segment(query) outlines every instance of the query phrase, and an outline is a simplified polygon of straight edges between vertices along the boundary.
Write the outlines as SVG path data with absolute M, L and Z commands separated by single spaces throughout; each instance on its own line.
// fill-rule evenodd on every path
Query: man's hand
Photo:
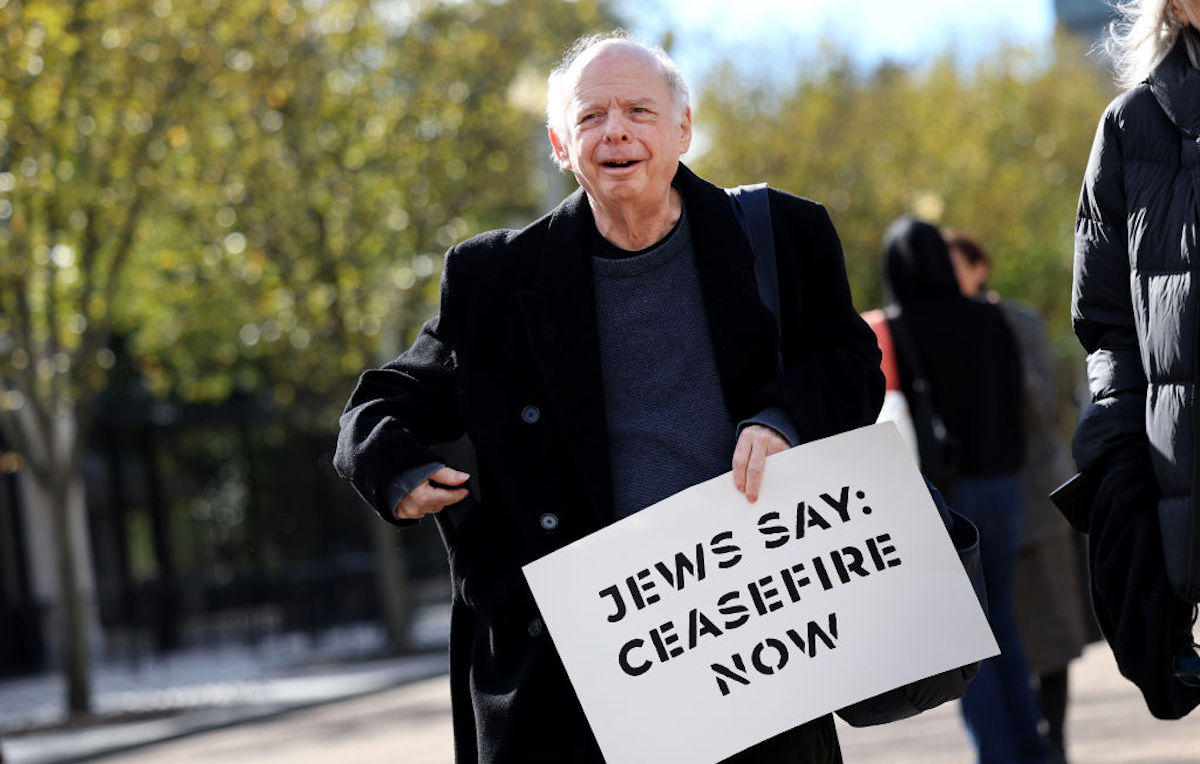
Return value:
M 397 519 L 418 520 L 427 515 L 438 513 L 446 507 L 463 500 L 470 494 L 466 488 L 455 488 L 462 485 L 470 478 L 469 474 L 445 466 L 435 472 L 406 496 L 395 508 L 394 512 Z
M 750 425 L 743 429 L 737 443 L 732 462 L 733 477 L 737 490 L 743 493 L 750 502 L 756 502 L 758 495 L 767 456 L 786 450 L 790 447 L 789 443 L 771 428 L 760 425 Z

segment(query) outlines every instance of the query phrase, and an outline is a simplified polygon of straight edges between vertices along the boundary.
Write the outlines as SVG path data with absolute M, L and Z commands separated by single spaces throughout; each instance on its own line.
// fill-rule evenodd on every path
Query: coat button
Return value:
M 540 618 L 534 617 L 530 622 L 528 626 L 528 633 L 530 637 L 536 637 L 540 636 L 543 630 L 543 624 Z
M 526 405 L 521 412 L 521 417 L 524 422 L 528 424 L 533 424 L 539 421 L 540 417 L 540 411 L 538 407 L 533 405 Z
M 553 513 L 546 513 L 541 515 L 539 522 L 542 528 L 547 531 L 552 531 L 557 529 L 559 525 L 559 518 Z

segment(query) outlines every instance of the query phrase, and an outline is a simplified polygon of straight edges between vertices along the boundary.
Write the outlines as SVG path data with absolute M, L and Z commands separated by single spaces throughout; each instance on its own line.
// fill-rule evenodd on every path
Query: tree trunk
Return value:
M 382 617 L 387 633 L 389 650 L 394 653 L 408 648 L 413 608 L 410 583 L 397 548 L 397 535 L 395 529 L 368 513 L 362 513 L 369 524 L 374 554 L 377 588 Z
M 58 617 L 60 661 L 66 683 L 66 698 L 68 711 L 73 715 L 89 713 L 91 709 L 91 690 L 86 621 L 77 573 L 74 545 L 72 539 L 69 500 L 71 477 L 59 475 L 50 484 L 42 486 L 45 495 L 50 499 L 57 560 L 60 612 Z
M 172 540 L 172 521 L 159 461 L 160 450 L 156 441 L 154 425 L 147 423 L 142 427 L 142 458 L 145 471 L 145 484 L 151 522 L 152 545 L 158 574 L 153 586 L 152 615 L 156 650 L 161 654 L 178 648 L 182 643 L 179 625 L 179 596 L 175 566 L 175 555 Z

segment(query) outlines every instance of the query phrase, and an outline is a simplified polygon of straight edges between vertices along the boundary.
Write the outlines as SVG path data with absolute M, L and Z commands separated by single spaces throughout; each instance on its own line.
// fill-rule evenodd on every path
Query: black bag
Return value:
M 870 726 L 904 719 L 961 697 L 979 670 L 980 663 L 976 662 L 912 682 L 858 702 L 837 711 L 837 715 L 853 727 Z M 779 295 L 775 251 L 770 219 L 769 199 L 766 184 L 726 189 L 736 216 L 755 256 L 755 272 L 761 299 L 780 322 Z M 926 478 L 928 488 L 980 603 L 986 614 L 987 600 L 980 560 L 978 531 L 968 519 L 949 508 L 937 488 Z M 926 388 L 926 400 L 932 411 L 932 403 Z M 913 410 L 914 424 L 919 415 Z M 782 369 L 782 353 L 778 361 Z
M 892 305 L 886 312 L 888 327 L 898 351 L 900 364 L 903 370 L 908 372 L 910 384 L 906 395 L 917 440 L 919 460 L 923 474 L 942 490 L 948 489 L 960 475 L 962 451 L 957 439 L 947 430 L 932 398 L 932 392 L 907 326 L 898 308 Z
M 1090 472 L 1081 471 L 1053 490 L 1048 496 L 1075 531 L 1085 534 L 1089 532 L 1091 514 L 1100 481 Z

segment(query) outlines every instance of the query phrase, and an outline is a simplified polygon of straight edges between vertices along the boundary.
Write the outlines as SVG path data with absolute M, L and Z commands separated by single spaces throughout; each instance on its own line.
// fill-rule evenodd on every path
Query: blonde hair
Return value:
M 1109 25 L 1109 33 L 1104 42 L 1104 48 L 1112 60 L 1116 82 L 1123 88 L 1132 88 L 1148 77 L 1174 46 L 1182 30 L 1186 28 L 1175 16 L 1170 7 L 1172 0 L 1128 0 L 1114 5 L 1118 18 Z M 1195 32 L 1190 30 L 1184 35 L 1193 67 L 1200 58 L 1200 43 Z

